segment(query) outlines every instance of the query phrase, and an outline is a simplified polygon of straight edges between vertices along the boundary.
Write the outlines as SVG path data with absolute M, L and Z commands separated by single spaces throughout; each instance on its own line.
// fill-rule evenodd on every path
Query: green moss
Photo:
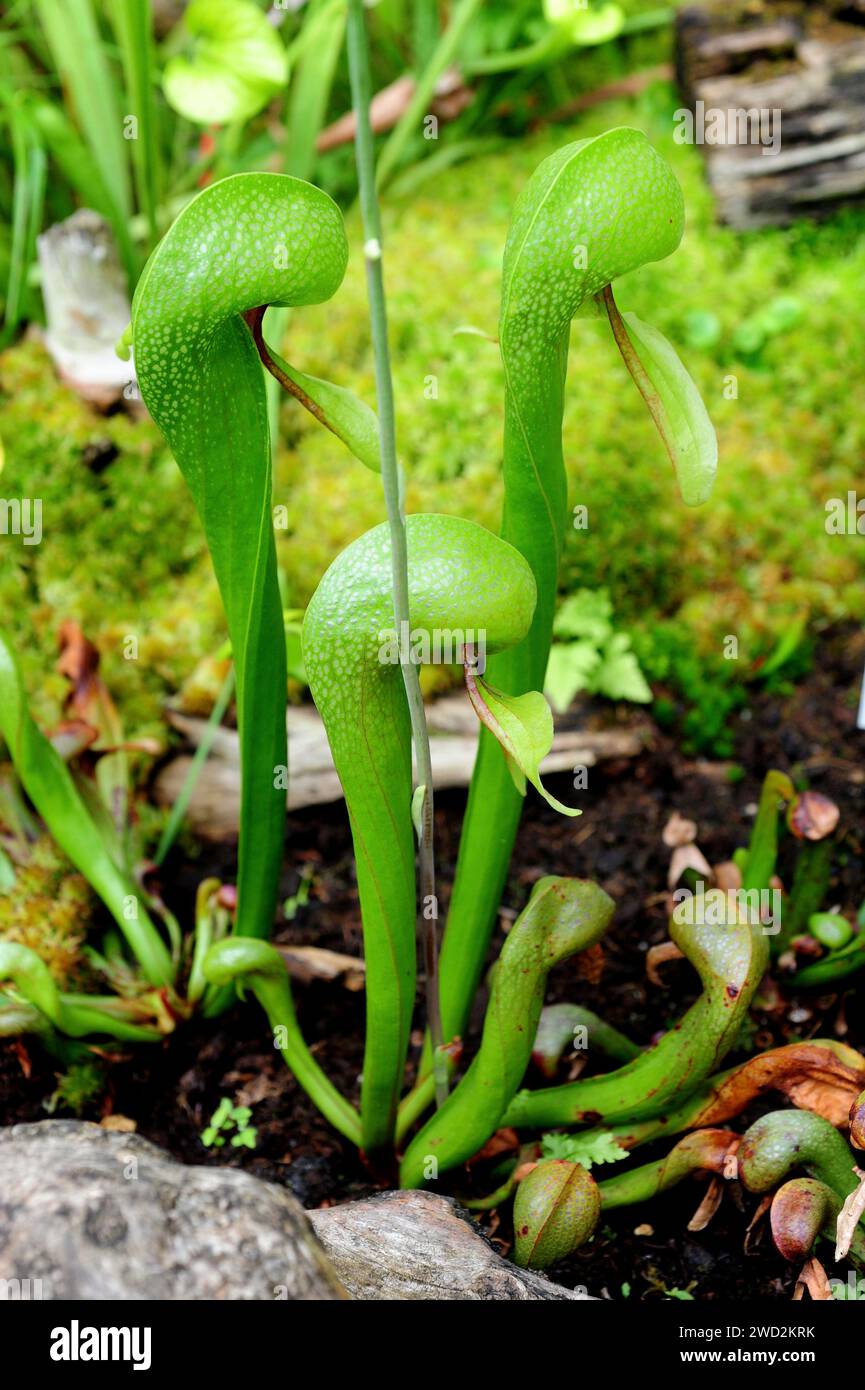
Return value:
M 38 498 L 42 503 L 43 542 L 28 547 L 16 536 L 0 536 L 0 620 L 15 638 L 37 717 L 53 723 L 58 718 L 68 683 L 54 671 L 58 623 L 75 617 L 102 653 L 102 674 L 118 702 L 128 732 L 159 732 L 163 699 L 187 676 L 199 654 L 222 639 L 222 618 L 196 518 L 186 488 L 153 423 L 122 414 L 100 417 L 57 382 L 50 360 L 39 343 L 26 339 L 0 357 L 0 430 L 7 452 L 0 485 L 3 496 Z M 123 642 L 132 635 L 138 639 L 137 659 L 125 659 Z
M 0 941 L 23 945 L 36 952 L 49 968 L 56 983 L 66 990 L 82 983 L 85 969 L 81 952 L 96 901 L 85 879 L 73 869 L 48 836 L 43 834 L 25 849 L 7 846 L 16 870 L 14 883 L 7 889 L 0 888 Z

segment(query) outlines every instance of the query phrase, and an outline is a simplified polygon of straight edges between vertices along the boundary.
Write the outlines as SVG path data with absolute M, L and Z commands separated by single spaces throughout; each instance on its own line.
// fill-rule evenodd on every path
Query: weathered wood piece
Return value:
M 196 834 L 213 841 L 233 841 L 238 833 L 240 797 L 239 743 L 235 730 L 220 728 L 216 733 L 208 761 L 204 765 L 188 809 L 187 821 Z M 289 708 L 287 720 L 289 737 L 289 810 L 341 800 L 343 791 L 334 768 L 323 724 L 313 707 Z M 465 697 L 458 695 L 441 698 L 427 707 L 435 788 L 467 786 L 472 773 L 478 736 L 478 722 Z M 625 729 L 605 731 L 558 730 L 551 753 L 542 765 L 542 773 L 571 770 L 577 766 L 593 767 L 599 760 L 636 757 L 645 745 L 650 733 L 648 724 Z M 163 766 L 154 782 L 154 795 L 159 804 L 172 804 L 181 792 L 192 758 L 182 754 Z M 195 747 L 201 742 L 207 727 L 206 721 L 171 712 L 168 719 Z
M 428 1192 L 404 1191 L 308 1213 L 317 1236 L 343 1284 L 355 1299 L 366 1301 L 403 1300 L 489 1301 L 590 1300 L 588 1293 L 568 1290 L 533 1272 L 516 1267 L 497 1253 L 454 1201 Z
M 679 10 L 676 23 L 676 67 L 680 88 L 692 113 L 721 220 L 739 229 L 786 224 L 801 216 L 827 216 L 841 205 L 865 199 L 865 0 L 822 0 L 822 4 L 788 0 L 706 0 Z

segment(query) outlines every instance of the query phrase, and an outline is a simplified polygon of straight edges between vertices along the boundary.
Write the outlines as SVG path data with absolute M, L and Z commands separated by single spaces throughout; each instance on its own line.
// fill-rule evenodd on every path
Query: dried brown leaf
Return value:
M 690 868 L 709 881 L 712 875 L 711 867 L 696 844 L 691 843 L 675 847 L 673 852 L 668 873 L 668 885 L 671 889 L 677 884 L 686 870 Z
M 362 959 L 314 946 L 292 946 L 276 944 L 291 976 L 303 982 L 315 979 L 326 980 L 340 980 L 351 992 L 364 988 L 365 964 Z
M 812 1110 L 838 1127 L 846 1125 L 851 1104 L 865 1085 L 865 1060 L 855 1050 L 840 1043 L 831 1048 L 813 1043 L 797 1043 L 774 1049 L 754 1057 L 717 1084 L 713 1095 L 694 1123 L 709 1125 L 725 1121 L 740 1113 L 754 1098 L 768 1091 L 777 1090 L 784 1094 L 799 1108 Z
M 813 1301 L 829 1301 L 834 1297 L 824 1268 L 818 1259 L 813 1257 L 807 1261 L 798 1277 L 794 1299 L 802 1299 L 805 1289 Z M 802 1287 L 803 1293 L 799 1292 Z
M 837 826 L 840 816 L 839 808 L 831 799 L 820 793 L 807 791 L 797 796 L 788 808 L 787 817 L 788 826 L 796 837 L 816 841 L 823 839 L 832 833 Z
M 697 834 L 697 826 L 695 822 L 682 816 L 675 810 L 667 822 L 662 833 L 663 843 L 670 848 L 687 845 L 695 841 Z
M 515 1129 L 508 1127 L 496 1131 L 481 1149 L 476 1152 L 468 1161 L 468 1166 L 497 1157 L 518 1150 L 520 1146 L 520 1139 Z
M 740 889 L 742 885 L 742 878 L 740 869 L 734 861 L 724 861 L 714 867 L 715 885 L 723 891 L 727 892 Z
M 602 944 L 598 942 L 577 954 L 572 960 L 576 968 L 578 977 L 590 984 L 595 985 L 599 983 L 603 974 L 605 958 Z
M 710 1180 L 702 1200 L 694 1215 L 688 1223 L 687 1227 L 689 1231 L 696 1232 L 704 1230 L 710 1223 L 717 1211 L 723 1198 L 724 1189 L 723 1180 L 714 1174 Z
M 107 687 L 99 674 L 100 657 L 97 648 L 88 640 L 79 624 L 72 620 L 65 620 L 59 628 L 59 654 L 56 670 L 71 683 L 64 705 L 70 718 L 91 726 L 97 731 L 99 744 L 106 747 L 118 745 L 123 739 L 118 713 Z
M 838 1216 L 836 1236 L 835 1260 L 839 1261 L 847 1255 L 857 1226 L 865 1211 L 865 1171 L 854 1166 L 853 1171 L 858 1181 L 858 1186 L 846 1199 Z

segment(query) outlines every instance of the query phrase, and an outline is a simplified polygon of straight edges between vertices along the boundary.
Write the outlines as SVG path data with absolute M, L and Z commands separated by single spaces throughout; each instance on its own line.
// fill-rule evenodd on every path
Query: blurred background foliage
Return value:
M 600 42 L 590 43 L 538 0 L 484 6 L 465 0 L 445 6 L 383 1 L 370 12 L 378 87 L 415 72 L 419 92 L 455 61 L 474 98 L 428 142 L 404 99 L 397 127 L 380 137 L 394 375 L 408 508 L 459 513 L 496 528 L 500 509 L 502 375 L 496 344 L 460 327 L 496 334 L 501 255 L 512 203 L 535 165 L 557 146 L 621 123 L 640 127 L 673 166 L 685 192 L 688 231 L 677 255 L 622 282 L 618 302 L 657 326 L 676 345 L 702 392 L 720 436 L 720 479 L 711 503 L 694 512 L 682 507 L 658 439 L 607 332 L 588 320 L 573 327 L 564 442 L 572 504 L 588 508 L 588 525 L 569 536 L 562 576 L 562 595 L 603 587 L 653 689 L 656 714 L 682 730 L 686 746 L 727 756 L 732 716 L 763 683 L 791 680 L 806 669 L 815 635 L 828 624 L 865 618 L 862 543 L 825 533 L 825 502 L 845 495 L 862 468 L 865 417 L 854 401 L 864 362 L 858 308 L 865 269 L 865 213 L 848 210 L 826 222 L 741 234 L 717 225 L 699 150 L 673 142 L 677 89 L 655 70 L 671 57 L 670 9 L 638 3 L 592 7 Z M 0 431 L 6 447 L 3 495 L 42 497 L 46 544 L 2 546 L 0 605 L 5 625 L 17 632 L 36 714 L 56 719 L 64 683 L 52 672 L 57 625 L 74 616 L 99 647 L 127 729 L 150 733 L 160 726 L 162 706 L 225 637 L 219 605 L 191 502 L 154 426 L 120 412 L 100 416 L 59 383 L 40 341 L 21 330 L 41 316 L 32 247 L 36 232 L 86 202 L 115 224 L 132 283 L 149 246 L 203 180 L 243 168 L 276 168 L 312 177 L 340 200 L 347 213 L 352 254 L 344 287 L 330 304 L 287 315 L 281 327 L 289 360 L 375 401 L 351 143 L 315 153 L 320 131 L 348 108 L 340 0 L 272 11 L 269 37 L 261 38 L 266 6 L 259 4 L 246 40 L 231 31 L 225 5 L 195 0 L 184 26 L 168 16 L 141 55 L 150 7 L 71 0 L 66 21 L 97 34 L 83 74 L 59 39 L 54 4 L 8 4 L 0 85 L 0 213 L 0 286 L 6 286 L 5 350 L 0 357 Z M 305 605 L 328 563 L 354 537 L 383 518 L 380 484 L 288 400 L 279 405 L 274 502 L 285 508 L 276 534 L 287 608 Z M 147 136 L 106 153 L 80 94 L 95 88 L 107 111 L 147 110 Z M 582 97 L 633 73 L 647 73 L 640 91 L 574 112 Z M 256 83 L 256 43 L 269 46 L 270 79 Z M 272 41 L 282 46 L 287 82 L 275 85 Z M 123 637 L 139 637 L 139 660 L 123 660 Z M 726 636 L 738 638 L 738 660 L 724 658 Z

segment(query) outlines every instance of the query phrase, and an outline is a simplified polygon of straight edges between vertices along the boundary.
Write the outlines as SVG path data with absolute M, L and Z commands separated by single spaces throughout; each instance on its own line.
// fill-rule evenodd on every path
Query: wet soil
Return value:
M 596 878 L 617 902 L 616 919 L 605 941 L 600 979 L 588 978 L 580 958 L 556 969 L 547 998 L 586 1003 L 642 1044 L 669 1025 L 696 996 L 695 976 L 683 961 L 664 965 L 661 986 L 648 981 L 645 966 L 648 948 L 666 939 L 665 885 L 670 853 L 661 837 L 673 811 L 698 822 L 698 844 L 710 863 L 721 862 L 748 839 L 763 773 L 774 766 L 837 801 L 843 817 L 829 905 L 855 911 L 865 896 L 863 734 L 854 727 L 865 648 L 863 634 L 849 630 L 827 634 L 818 646 L 815 668 L 796 688 L 755 695 L 737 721 L 734 763 L 685 760 L 671 735 L 657 731 L 640 757 L 591 769 L 578 820 L 562 819 L 536 797 L 527 801 L 493 952 L 539 876 L 552 873 Z M 143 1134 L 187 1163 L 240 1164 L 263 1178 L 285 1184 L 309 1207 L 344 1201 L 375 1191 L 375 1183 L 351 1147 L 330 1129 L 290 1075 L 270 1042 L 259 1011 L 250 1003 L 214 1022 L 192 1021 L 160 1047 L 142 1047 L 111 1066 L 106 1094 L 84 1112 L 86 1118 L 127 1115 Z M 686 1229 L 706 1189 L 695 1180 L 644 1206 L 611 1212 L 588 1248 L 553 1272 L 558 1281 L 616 1299 L 682 1298 L 747 1300 L 790 1297 L 796 1273 L 774 1252 L 764 1220 L 745 1236 L 759 1201 L 731 1183 L 709 1227 L 693 1234 Z M 278 939 L 361 955 L 360 921 L 346 814 L 341 804 L 290 817 L 282 898 L 296 895 L 302 876 L 310 878 L 309 900 L 278 928 Z M 335 982 L 295 986 L 301 1025 L 321 1064 L 344 1093 L 357 1100 L 362 1057 L 363 995 Z M 865 994 L 851 982 L 838 993 L 783 995 L 776 1007 L 755 1014 L 752 1047 L 756 1050 L 811 1036 L 837 1036 L 865 1051 Z M 55 1088 L 55 1064 L 30 1041 L 0 1045 L 0 1123 L 45 1118 L 45 1100 Z M 223 1095 L 252 1106 L 256 1149 L 204 1149 L 200 1135 Z M 464 793 L 450 792 L 437 796 L 436 831 L 443 900 L 453 872 Z M 231 852 L 221 864 L 210 848 L 196 864 L 177 857 L 165 884 L 174 904 L 186 915 L 203 872 L 232 874 Z M 511 1246 L 508 1206 L 481 1216 L 483 1227 L 505 1254 Z M 483 1191 L 485 1174 L 451 1174 L 451 1192 Z M 587 723 L 633 718 L 631 712 L 587 707 L 579 716 Z M 550 786 L 567 800 L 567 778 Z M 482 998 L 473 1021 L 475 1036 L 482 1016 Z M 566 1078 L 573 1059 L 563 1061 L 560 1079 Z M 414 1035 L 413 1062 L 422 1038 Z

